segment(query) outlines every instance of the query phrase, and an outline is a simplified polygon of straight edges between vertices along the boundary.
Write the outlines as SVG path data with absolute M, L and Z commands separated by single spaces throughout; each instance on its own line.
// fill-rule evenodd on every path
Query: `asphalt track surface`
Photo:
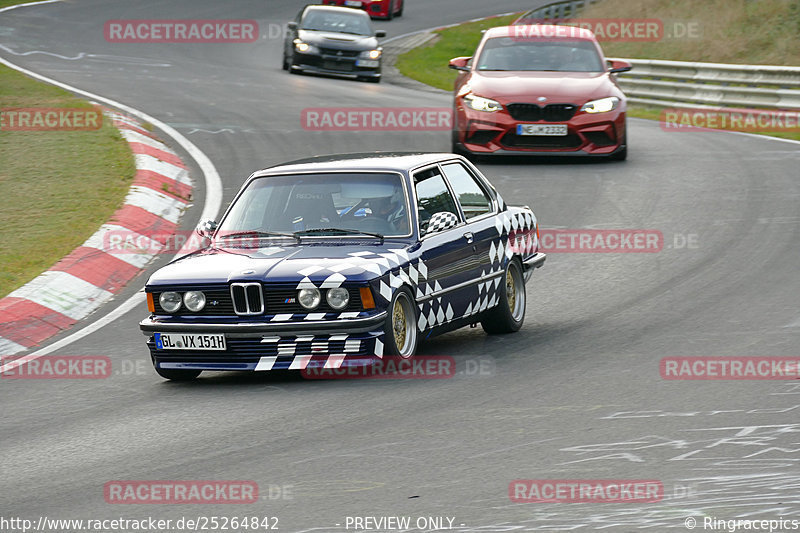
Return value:
M 659 374 L 659 359 L 669 356 L 797 356 L 800 343 L 800 282 L 797 245 L 800 240 L 800 144 L 721 132 L 665 132 L 654 122 L 630 119 L 628 162 L 490 160 L 479 165 L 509 202 L 530 204 L 546 228 L 642 228 L 662 231 L 665 249 L 654 254 L 552 254 L 528 285 L 526 325 L 518 334 L 488 337 L 478 328 L 453 332 L 425 344 L 423 354 L 455 356 L 460 373 L 451 379 L 308 381 L 280 374 L 209 373 L 189 385 L 164 382 L 153 373 L 137 322 L 147 314 L 139 308 L 56 353 L 66 355 L 108 355 L 115 363 L 115 375 L 105 380 L 4 380 L 0 385 L 0 508 L 3 516 L 66 518 L 179 518 L 183 516 L 277 516 L 281 531 L 336 531 L 351 516 L 451 516 L 455 531 L 684 530 L 685 516 L 800 518 L 800 381 L 664 381 Z M 305 107 L 450 107 L 450 96 L 395 86 L 286 74 L 280 70 L 280 39 L 263 39 L 254 44 L 107 44 L 102 35 L 106 19 L 256 19 L 264 27 L 285 22 L 298 11 L 303 1 L 75 1 L 18 9 L 0 15 L 0 55 L 30 70 L 133 106 L 175 127 L 209 156 L 223 177 L 224 206 L 250 172 L 286 160 L 318 154 L 376 150 L 449 150 L 447 132 L 340 133 L 303 131 L 298 120 Z M 248 505 L 111 505 L 104 501 L 103 485 L 110 480 L 205 480 L 253 480 L 261 486 L 262 501 Z M 511 503 L 507 488 L 513 479 L 655 479 L 664 482 L 665 500 L 650 504 Z M 528 8 L 530 1 L 409 0 L 404 18 L 376 24 L 391 36 L 474 17 Z M 202 190 L 183 221 L 193 227 L 202 206 Z M 283 487 L 286 498 L 270 499 L 269 487 Z M 146 279 L 142 275 L 117 302 L 139 289 Z M 678 246 L 691 237 L 694 247 Z

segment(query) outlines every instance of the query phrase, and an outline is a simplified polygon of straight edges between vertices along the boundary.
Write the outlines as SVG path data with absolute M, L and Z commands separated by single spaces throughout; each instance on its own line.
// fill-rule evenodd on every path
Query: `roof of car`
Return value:
M 333 5 L 317 4 L 310 4 L 305 6 L 304 11 L 308 10 L 338 12 L 342 12 L 343 10 L 349 13 L 354 13 L 367 15 L 366 11 L 360 9 L 344 6 Z
M 398 152 L 369 152 L 319 156 L 292 161 L 264 169 L 256 173 L 256 175 L 271 175 L 302 171 L 380 170 L 403 171 L 449 159 L 456 159 L 460 156 L 449 153 Z
M 518 25 L 495 27 L 486 31 L 484 39 L 500 37 L 525 38 L 550 38 L 555 39 L 562 38 L 573 39 L 596 40 L 594 33 L 588 29 L 575 26 L 542 24 L 532 24 L 528 25 Z

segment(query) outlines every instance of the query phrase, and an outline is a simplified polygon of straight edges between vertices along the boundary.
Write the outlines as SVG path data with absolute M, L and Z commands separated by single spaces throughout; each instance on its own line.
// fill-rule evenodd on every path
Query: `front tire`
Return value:
M 520 261 L 515 258 L 508 262 L 504 279 L 506 289 L 501 291 L 499 304 L 487 312 L 481 320 L 481 324 L 485 332 L 491 334 L 511 333 L 519 330 L 523 325 L 526 306 L 526 289 Z
M 385 353 L 388 355 L 399 356 L 405 359 L 409 359 L 415 355 L 418 345 L 418 336 L 416 306 L 410 292 L 404 288 L 396 291 L 390 304 L 384 330 Z
M 155 367 L 156 372 L 163 378 L 173 381 L 190 381 L 195 379 L 201 374 L 202 370 L 180 369 L 164 369 Z

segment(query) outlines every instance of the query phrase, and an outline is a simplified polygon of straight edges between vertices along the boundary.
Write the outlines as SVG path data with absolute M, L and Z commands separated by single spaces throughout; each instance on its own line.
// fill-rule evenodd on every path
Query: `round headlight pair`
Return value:
M 199 312 L 205 307 L 206 301 L 204 293 L 200 291 L 189 291 L 182 295 L 179 292 L 163 292 L 159 297 L 159 302 L 162 309 L 169 313 L 174 313 L 178 311 L 183 303 L 190 312 Z
M 298 301 L 303 308 L 310 310 L 315 309 L 321 302 L 321 294 L 318 288 L 306 288 L 298 291 Z M 349 292 L 345 288 L 337 288 L 329 289 L 326 294 L 326 299 L 331 308 L 338 310 L 345 308 L 349 302 Z

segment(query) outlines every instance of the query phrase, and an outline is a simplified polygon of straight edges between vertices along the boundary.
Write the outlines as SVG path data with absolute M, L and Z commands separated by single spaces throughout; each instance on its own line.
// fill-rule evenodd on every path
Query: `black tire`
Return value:
M 289 62 L 287 57 L 284 53 L 282 63 L 282 70 L 287 71 L 289 70 L 290 66 L 289 67 Z
M 396 291 L 389 306 L 384 329 L 384 351 L 385 355 L 399 356 L 405 359 L 409 359 L 414 356 L 418 347 L 419 333 L 417 327 L 417 318 L 416 305 L 410 292 L 403 288 Z M 398 347 L 398 340 L 403 345 Z
M 155 367 L 155 371 L 163 378 L 173 381 L 190 381 L 195 379 L 201 374 L 202 370 L 178 369 L 164 369 Z
M 391 21 L 394 17 L 394 12 L 395 6 L 394 1 L 391 1 L 389 6 L 387 15 L 386 20 Z
M 518 331 L 523 326 L 526 306 L 526 293 L 524 277 L 520 261 L 516 257 L 508 263 L 503 279 L 506 289 L 500 291 L 500 301 L 498 305 L 485 313 L 481 321 L 481 325 L 486 333 L 493 334 L 510 333 Z
M 399 17 L 403 15 L 403 12 L 405 3 L 403 0 L 403 3 L 402 3 L 399 11 L 397 11 L 396 16 Z

